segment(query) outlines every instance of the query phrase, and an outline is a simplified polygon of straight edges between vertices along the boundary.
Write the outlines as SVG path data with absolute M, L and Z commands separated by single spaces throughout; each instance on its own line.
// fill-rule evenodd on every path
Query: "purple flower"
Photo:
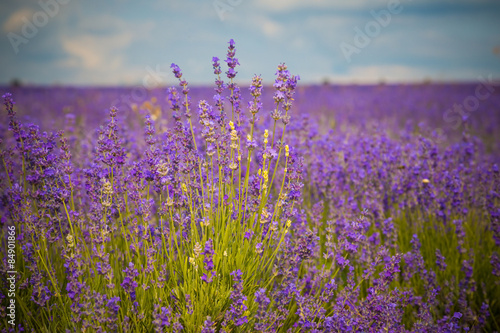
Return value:
M 498 277 L 500 277 L 500 256 L 497 252 L 493 252 L 491 256 L 490 262 L 492 266 L 492 274 Z
M 441 253 L 439 249 L 437 249 L 435 254 L 436 256 L 436 264 L 441 271 L 447 270 L 446 269 L 447 266 L 445 261 L 445 257 L 441 255 Z
M 215 253 L 213 247 L 213 243 L 212 239 L 206 240 L 204 252 L 201 254 L 205 255 L 204 262 L 204 266 L 205 270 L 209 271 L 213 269 L 214 267 L 213 260 L 213 256 Z
M 248 298 L 242 293 L 243 289 L 243 285 L 242 274 L 241 270 L 236 270 L 230 273 L 230 275 L 233 276 L 233 280 L 235 283 L 233 285 L 233 290 L 231 293 L 230 297 L 232 301 L 229 312 L 229 318 L 234 321 L 235 326 L 240 326 L 248 322 L 248 318 L 243 314 L 247 310 L 247 306 L 243 303 Z
M 120 297 L 113 297 L 109 299 L 106 304 L 107 308 L 111 310 L 113 313 L 117 314 L 120 308 L 121 307 L 117 304 L 120 302 Z
M 467 250 L 464 248 L 465 236 L 466 236 L 462 220 L 454 220 L 453 223 L 455 226 L 455 232 L 457 236 L 458 245 L 457 248 L 460 253 L 464 254 Z
M 125 277 L 121 285 L 123 288 L 129 295 L 132 301 L 136 301 L 136 293 L 135 289 L 137 288 L 138 284 L 134 279 L 139 275 L 138 270 L 134 268 L 134 263 L 130 262 L 128 267 L 124 270 L 122 271 L 125 273 Z
M 214 271 L 209 271 L 208 273 L 204 273 L 201 277 L 201 281 L 202 280 L 207 283 L 211 283 L 216 276 L 216 272 Z
M 227 73 L 226 71 L 227 76 L 229 79 L 233 79 L 236 75 L 237 73 L 234 69 L 239 63 L 237 58 L 235 58 L 235 43 L 233 39 L 230 39 L 229 44 L 227 55 L 226 62 L 228 66 L 229 67 Z
M 213 57 L 212 60 L 213 64 L 214 74 L 218 75 L 222 73 L 220 66 L 219 59 L 218 57 Z
M 171 67 L 175 77 L 179 79 L 182 77 L 182 74 L 180 69 L 179 66 L 174 63 L 172 63 L 170 67 Z
M 254 231 L 250 229 L 251 230 L 247 230 L 244 235 L 244 238 L 250 241 L 252 238 L 254 234 Z
M 204 322 L 201 332 L 202 333 L 215 333 L 215 327 L 214 329 L 215 324 L 211 319 L 210 315 L 209 317 L 208 315 L 207 318 Z

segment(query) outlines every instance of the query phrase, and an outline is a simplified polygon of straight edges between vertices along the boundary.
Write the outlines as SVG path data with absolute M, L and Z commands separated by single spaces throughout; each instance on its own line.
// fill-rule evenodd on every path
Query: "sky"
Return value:
M 236 41 L 236 55 L 240 63 L 237 79 L 242 82 L 249 82 L 254 74 L 261 74 L 265 82 L 273 82 L 277 64 L 284 62 L 292 73 L 300 75 L 302 82 L 311 83 L 329 82 L 337 83 L 420 82 L 425 80 L 453 82 L 460 81 L 475 81 L 480 77 L 500 78 L 500 1 L 495 0 L 190 0 L 2 0 L 0 4 L 0 84 L 6 84 L 16 79 L 24 83 L 39 85 L 63 84 L 70 85 L 142 85 L 150 87 L 174 84 L 175 80 L 169 68 L 171 62 L 179 65 L 190 84 L 211 84 L 214 78 L 211 62 L 213 56 L 225 59 L 229 39 Z

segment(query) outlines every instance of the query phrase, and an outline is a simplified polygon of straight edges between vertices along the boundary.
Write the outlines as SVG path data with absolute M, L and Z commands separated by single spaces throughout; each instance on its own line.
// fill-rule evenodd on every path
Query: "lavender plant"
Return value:
M 111 107 L 107 124 L 98 130 L 96 145 L 84 167 L 75 171 L 66 139 L 62 132 L 52 134 L 40 133 L 35 125 L 25 126 L 17 121 L 11 95 L 4 95 L 14 147 L 2 154 L 5 168 L 4 197 L 8 212 L 7 218 L 19 231 L 17 250 L 22 254 L 18 263 L 20 290 L 19 304 L 21 324 L 28 329 L 72 330 L 150 330 L 197 331 L 211 316 L 216 326 L 231 330 L 247 323 L 256 307 L 243 304 L 260 287 L 273 284 L 272 266 L 293 218 L 294 206 L 299 200 L 300 173 L 296 170 L 293 152 L 284 144 L 285 124 L 280 135 L 274 132 L 280 127 L 274 124 L 272 137 L 256 125 L 262 91 L 261 77 L 255 75 L 250 88 L 253 100 L 249 102 L 250 116 L 246 124 L 238 93 L 240 88 L 233 81 L 238 63 L 235 53 L 235 43 L 230 40 L 227 57 L 227 84 L 222 81 L 220 65 L 214 61 L 217 87 L 215 108 L 203 99 L 197 105 L 199 128 L 195 126 L 188 85 L 179 67 L 172 63 L 173 75 L 179 79 L 180 94 L 175 87 L 169 89 L 169 99 L 175 125 L 162 133 L 157 133 L 156 124 L 149 115 L 145 119 L 143 152 L 132 159 L 127 156 L 127 148 L 131 146 L 117 108 Z M 278 68 L 276 110 L 285 102 L 285 118 L 290 109 L 297 80 L 282 63 Z M 231 119 L 226 114 L 225 97 L 230 102 Z M 278 170 L 285 170 L 280 177 L 275 179 Z
M 51 92 L 59 97 L 44 101 L 45 93 L 27 87 L 27 93 L 48 104 L 64 99 L 64 116 L 49 125 L 61 130 L 46 132 L 24 118 L 35 117 L 36 105 L 23 98 L 17 106 L 11 93 L 3 94 L 7 127 L 0 131 L 1 176 L 0 219 L 2 237 L 0 297 L 0 328 L 2 332 L 28 331 L 41 332 L 464 332 L 500 331 L 500 283 L 500 233 L 498 155 L 486 153 L 492 145 L 464 131 L 461 141 L 444 146 L 425 130 L 380 123 L 372 129 L 369 114 L 373 109 L 378 120 L 382 118 L 377 98 L 387 90 L 404 88 L 359 88 L 354 110 L 347 98 L 342 106 L 328 87 L 296 88 L 300 77 L 291 74 L 285 64 L 279 64 L 271 93 L 266 96 L 262 77 L 256 74 L 247 90 L 235 82 L 239 65 L 234 40 L 230 40 L 223 71 L 220 58 L 212 57 L 215 89 L 191 88 L 178 64 L 170 66 L 177 84 L 166 91 L 152 91 L 149 99 L 130 108 L 106 107 L 107 121 L 92 132 L 104 106 L 123 91 L 118 89 L 78 91 L 85 99 L 71 100 L 76 93 L 68 88 Z M 439 87 L 432 91 L 416 86 L 409 100 L 436 101 L 435 90 L 456 96 L 455 88 Z M 9 321 L 9 271 L 15 271 L 16 318 L 13 326 Z M 15 229 L 15 260 L 10 258 L 6 242 L 13 225 Z M 402 98 L 387 104 L 388 108 L 398 105 L 407 101 Z M 350 108 L 341 117 L 336 111 L 340 106 Z M 291 119 L 292 109 L 301 109 L 300 116 Z M 494 105 L 499 99 L 493 95 L 488 102 Z

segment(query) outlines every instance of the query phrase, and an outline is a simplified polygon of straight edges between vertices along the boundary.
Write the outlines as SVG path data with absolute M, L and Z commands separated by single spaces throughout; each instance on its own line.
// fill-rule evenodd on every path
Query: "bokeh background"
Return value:
M 387 10 L 390 0 L 352 0 L 348 1 L 314 0 L 305 1 L 297 0 L 147 0 L 143 1 L 121 0 L 98 1 L 56 0 L 11 0 L 0 2 L 1 37 L 0 42 L 0 86 L 16 80 L 26 84 L 103 85 L 141 85 L 145 77 L 155 71 L 156 80 L 149 81 L 149 85 L 168 85 L 175 81 L 168 68 L 171 62 L 179 64 L 190 84 L 208 84 L 212 82 L 211 56 L 223 58 L 227 42 L 231 37 L 236 41 L 238 57 L 242 66 L 239 71 L 239 80 L 248 82 L 253 74 L 262 74 L 265 82 L 272 82 L 276 64 L 284 62 L 307 83 L 358 83 L 438 81 L 451 82 L 476 81 L 479 76 L 500 78 L 500 0 L 400 0 L 399 13 L 391 15 L 390 23 L 372 37 L 369 44 L 361 48 L 347 60 L 341 49 L 342 42 L 355 46 L 356 27 L 364 31 L 367 23 L 375 20 L 371 11 Z M 54 15 L 47 15 L 47 3 L 58 4 Z M 26 26 L 35 23 L 36 32 L 28 31 Z

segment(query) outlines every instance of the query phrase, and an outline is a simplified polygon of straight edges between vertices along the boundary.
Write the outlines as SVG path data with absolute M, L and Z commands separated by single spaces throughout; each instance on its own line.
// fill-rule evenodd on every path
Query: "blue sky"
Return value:
M 242 82 L 249 82 L 252 74 L 262 74 L 265 81 L 272 82 L 277 64 L 285 61 L 292 73 L 300 75 L 303 82 L 312 83 L 326 80 L 342 83 L 417 82 L 427 79 L 438 81 L 474 81 L 480 76 L 500 77 L 500 0 L 401 0 L 398 7 L 390 7 L 396 0 L 355 0 L 343 1 L 321 0 L 110 0 L 7 0 L 0 3 L 1 34 L 0 45 L 0 85 L 15 79 L 35 84 L 107 85 L 171 84 L 174 79 L 168 67 L 173 61 L 180 66 L 189 82 L 196 84 L 213 83 L 211 56 L 224 58 L 229 38 L 234 38 L 241 65 L 238 76 Z M 377 22 L 372 13 L 389 12 L 390 22 L 384 26 Z M 357 30 L 369 35 L 367 45 L 356 43 Z M 51 3 L 52 14 L 42 8 L 45 3 Z M 37 31 L 28 31 L 31 24 Z

